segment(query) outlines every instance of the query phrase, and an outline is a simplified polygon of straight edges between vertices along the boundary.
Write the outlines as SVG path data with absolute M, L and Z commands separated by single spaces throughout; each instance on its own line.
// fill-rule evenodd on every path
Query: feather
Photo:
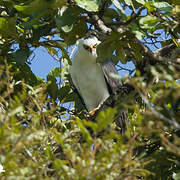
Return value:
M 83 99 L 76 87 L 73 82 L 71 75 L 69 74 L 67 79 L 68 79 L 69 82 L 74 93 L 76 93 L 79 99 L 82 104 L 86 109 L 87 111 L 87 108 Z
M 120 87 L 122 86 L 122 81 L 121 83 L 120 79 L 113 77 L 112 74 L 118 75 L 119 77 L 118 71 L 117 71 L 115 66 L 111 59 L 109 57 L 107 60 L 101 63 L 100 64 L 104 74 L 108 89 L 110 94 L 115 93 L 119 88 Z
M 108 89 L 110 95 L 115 94 L 122 85 L 122 83 L 120 79 L 112 76 L 112 74 L 116 75 L 120 76 L 119 75 L 114 63 L 113 62 L 109 57 L 107 60 L 101 63 L 100 64 L 104 74 Z M 126 130 L 126 126 L 128 118 L 128 112 L 125 108 L 123 112 L 118 111 L 115 116 L 114 119 L 115 122 L 117 126 L 117 128 L 121 133 L 125 131 Z

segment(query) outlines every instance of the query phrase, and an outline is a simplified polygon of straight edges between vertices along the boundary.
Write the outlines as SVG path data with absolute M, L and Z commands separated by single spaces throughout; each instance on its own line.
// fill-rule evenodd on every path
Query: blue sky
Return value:
M 46 79 L 46 77 L 49 73 L 51 69 L 55 67 L 59 67 L 59 62 L 52 58 L 44 48 L 40 47 L 34 51 L 35 55 L 34 59 L 31 61 L 31 65 L 30 66 L 32 71 L 35 75 L 40 77 L 41 78 Z M 130 62 L 125 65 L 120 65 L 123 66 L 123 67 L 133 69 L 134 67 L 134 65 Z M 119 72 L 121 77 L 123 77 L 126 73 L 126 71 L 122 70 L 120 71 Z
M 44 79 L 46 79 L 46 77 L 51 69 L 55 67 L 59 67 L 59 62 L 55 61 L 48 53 L 44 48 L 40 47 L 38 48 L 34 51 L 35 55 L 34 59 L 31 61 L 31 65 L 30 66 L 32 71 L 35 75 L 40 77 Z
M 59 67 L 59 62 L 52 58 L 44 48 L 40 47 L 34 51 L 35 55 L 34 59 L 31 61 L 31 65 L 30 66 L 32 71 L 35 75 L 40 77 L 41 78 L 46 79 L 46 77 L 52 68 L 57 67 Z M 129 69 L 133 69 L 134 67 L 133 63 L 131 62 L 130 62 L 125 65 L 121 64 L 121 66 L 122 66 Z M 165 36 L 164 32 L 162 31 L 158 33 L 160 34 L 160 35 L 158 39 L 161 40 L 163 40 Z M 126 15 L 129 16 L 132 12 L 128 7 L 125 10 Z M 123 77 L 128 72 L 121 70 L 123 71 L 119 71 L 120 76 Z M 144 11 L 142 11 L 141 15 L 144 16 L 148 13 L 147 12 L 145 9 Z M 156 50 L 156 47 L 155 47 L 151 45 L 149 46 L 151 50 Z M 159 47 L 157 48 L 161 48 L 160 43 L 155 45 Z M 56 38 L 58 39 L 58 35 Z
M 59 62 L 54 60 L 47 52 L 44 48 L 40 47 L 34 51 L 35 55 L 34 59 L 31 61 L 31 65 L 30 66 L 32 71 L 35 75 L 40 77 L 41 78 L 46 79 L 46 77 L 52 68 L 57 67 L 59 67 Z M 122 65 L 123 67 L 133 69 L 134 67 L 132 63 L 127 63 L 127 65 Z M 126 9 L 125 11 L 127 16 L 131 14 L 131 10 L 127 8 Z M 119 71 L 121 77 L 125 75 L 126 72 L 122 70 L 123 71 Z M 58 38 L 57 36 L 56 38 Z M 112 7 L 113 9 L 113 6 Z

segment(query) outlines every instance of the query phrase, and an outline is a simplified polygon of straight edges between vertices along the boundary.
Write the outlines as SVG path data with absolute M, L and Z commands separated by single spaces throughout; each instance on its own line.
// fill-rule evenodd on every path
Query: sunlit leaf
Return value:
M 144 5 L 146 1 L 144 0 L 136 0 L 136 2 L 137 2 Z
M 171 6 L 173 5 L 171 5 L 166 2 L 153 2 L 152 5 L 158 9 L 162 11 L 165 11 L 166 13 L 171 11 L 173 7 Z
M 131 4 L 132 6 L 132 0 L 124 0 L 126 4 L 130 6 Z
M 179 173 L 175 173 L 174 171 L 172 178 L 173 177 L 174 180 L 180 180 L 180 171 Z
M 91 12 L 95 12 L 98 11 L 99 7 L 100 3 L 101 5 L 101 0 L 75 0 L 76 4 L 80 7 L 86 10 Z
M 118 8 L 123 15 L 124 13 L 124 11 L 121 5 L 118 0 L 112 0 L 112 1 L 116 8 Z
M 14 5 L 14 7 L 16 10 L 21 12 L 26 15 L 30 15 L 30 14 L 35 12 L 36 11 L 37 11 L 48 8 L 50 4 L 51 3 L 46 0 L 34 0 L 32 1 L 28 1 L 31 3 L 23 4 L 23 3 L 19 5 Z
M 139 22 L 142 28 L 152 29 L 155 28 L 156 23 L 162 21 L 157 18 L 158 17 L 148 15 L 144 17 L 142 17 L 139 21 Z

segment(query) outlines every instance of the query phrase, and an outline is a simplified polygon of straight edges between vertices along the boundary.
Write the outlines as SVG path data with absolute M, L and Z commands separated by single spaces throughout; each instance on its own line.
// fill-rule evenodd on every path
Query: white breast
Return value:
M 109 96 L 109 94 L 106 83 L 105 81 L 103 72 L 99 64 L 97 64 L 91 55 L 87 56 L 88 55 L 84 56 L 78 52 L 77 52 L 75 56 L 72 61 L 72 65 L 70 69 L 70 72 L 73 82 L 84 101 L 88 110 L 89 111 L 90 111 L 102 104 Z

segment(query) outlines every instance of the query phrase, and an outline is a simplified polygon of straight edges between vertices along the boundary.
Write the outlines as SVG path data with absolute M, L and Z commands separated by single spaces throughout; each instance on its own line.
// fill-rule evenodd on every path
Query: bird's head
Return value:
M 97 58 L 96 47 L 97 49 L 97 47 L 101 42 L 97 39 L 98 38 L 92 35 L 88 35 L 90 36 L 87 36 L 79 40 L 78 49 L 82 52 L 83 52 L 88 55 L 90 55 L 95 58 Z

